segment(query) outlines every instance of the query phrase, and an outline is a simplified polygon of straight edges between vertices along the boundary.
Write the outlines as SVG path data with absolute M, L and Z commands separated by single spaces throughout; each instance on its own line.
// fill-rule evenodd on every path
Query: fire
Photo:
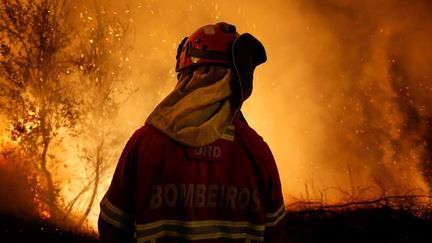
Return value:
M 173 68 L 176 47 L 180 39 L 205 23 L 214 23 L 221 20 L 237 24 L 239 32 L 249 32 L 255 35 L 264 43 L 269 57 L 267 63 L 256 69 L 254 95 L 244 104 L 243 111 L 250 124 L 264 137 L 272 149 L 279 167 L 287 205 L 293 201 L 303 199 L 335 203 L 347 200 L 366 200 L 384 195 L 430 194 L 430 185 L 426 178 L 427 162 L 430 158 L 430 128 L 431 112 L 424 108 L 431 104 L 431 70 L 429 66 L 432 54 L 431 44 L 427 44 L 430 27 L 426 11 L 427 1 L 418 1 L 408 6 L 388 0 L 379 6 L 373 1 L 353 1 L 346 3 L 339 1 L 275 1 L 263 7 L 258 1 L 231 4 L 226 1 L 217 1 L 213 3 L 188 3 L 172 1 L 168 4 L 147 2 L 139 11 L 134 23 L 149 23 L 148 31 L 138 31 L 137 39 L 140 44 L 136 45 L 135 69 L 149 76 L 132 77 L 143 91 L 131 97 L 136 103 L 145 104 L 141 115 L 134 114 L 133 109 L 125 109 L 122 113 L 125 118 L 133 121 L 134 128 L 139 127 L 146 116 L 163 96 L 169 92 L 175 83 L 175 77 L 163 77 L 169 81 L 159 83 L 160 73 Z M 157 21 L 147 17 L 146 13 L 152 16 L 158 13 L 165 21 Z M 147 90 L 154 90 L 163 95 L 153 97 Z M 206 12 L 198 17 L 196 12 Z M 174 10 L 177 14 L 169 14 Z
M 374 0 L 358 1 L 272 1 L 263 6 L 261 1 L 234 2 L 225 0 L 185 2 L 179 0 L 163 2 L 130 0 L 130 10 L 125 10 L 136 28 L 134 48 L 130 55 L 121 59 L 121 65 L 131 66 L 130 73 L 120 85 L 132 91 L 109 97 L 121 101 L 117 116 L 107 121 L 115 138 L 108 145 L 101 140 L 91 140 L 83 134 L 72 136 L 65 130 L 58 130 L 61 140 L 51 152 L 63 165 L 50 168 L 60 191 L 61 207 L 75 220 L 86 214 L 93 190 L 96 153 L 88 154 L 84 150 L 98 151 L 106 161 L 96 191 L 96 195 L 86 218 L 91 227 L 96 228 L 100 201 L 109 185 L 117 159 L 129 136 L 142 125 L 146 117 L 160 100 L 173 88 L 176 82 L 174 67 L 177 46 L 181 39 L 203 24 L 225 21 L 235 24 L 240 32 L 250 32 L 262 41 L 267 50 L 268 62 L 256 69 L 253 96 L 244 104 L 243 111 L 248 121 L 267 141 L 277 161 L 287 206 L 299 200 L 330 204 L 359 200 L 370 200 L 385 196 L 404 195 L 430 195 L 432 179 L 432 98 L 432 47 L 430 43 L 432 25 L 431 16 L 427 11 L 431 6 L 428 1 L 401 2 L 387 0 L 377 4 Z M 28 117 L 17 121 L 18 127 L 27 135 L 40 126 L 38 109 L 28 111 Z M 38 191 L 34 191 L 33 201 L 41 218 L 52 218 Z M 113 1 L 117 16 L 125 12 L 124 1 Z M 39 176 L 28 178 L 36 188 L 46 186 Z M 79 17 L 85 22 L 95 22 L 94 17 L 83 11 Z M 119 39 L 124 37 L 113 30 L 108 34 Z M 103 138 L 105 133 L 97 129 L 96 137 Z M 5 141 L 11 138 L 3 131 L 0 135 Z M 95 45 L 96 39 L 88 39 L 89 44 Z M 85 70 L 86 65 L 80 65 L 78 69 Z M 74 76 L 73 71 L 66 70 L 67 74 Z M 89 115 L 90 122 L 97 119 Z M 420 199 L 427 204 L 430 200 Z
M 41 182 L 41 178 L 38 174 L 34 176 L 28 176 L 27 178 L 30 185 L 33 185 L 33 188 L 30 190 L 32 191 L 34 195 L 32 199 L 35 206 L 35 210 L 37 215 L 41 218 L 47 220 L 51 219 L 51 214 L 48 207 L 46 203 L 43 202 L 40 191 L 44 189 Z

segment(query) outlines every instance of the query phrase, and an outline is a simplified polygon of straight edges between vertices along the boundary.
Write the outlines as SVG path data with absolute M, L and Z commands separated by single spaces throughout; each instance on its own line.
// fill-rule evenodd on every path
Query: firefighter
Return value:
M 137 130 L 128 141 L 120 158 L 110 186 L 100 204 L 99 227 L 99 235 L 101 242 L 269 242 L 282 242 L 285 213 L 280 181 L 276 165 L 270 149 L 260 136 L 249 126 L 240 111 L 241 105 L 251 94 L 254 68 L 267 60 L 264 46 L 250 34 L 238 34 L 235 26 L 225 23 L 202 26 L 189 37 L 185 38 L 178 47 L 176 69 L 178 73 L 178 83 L 174 89 L 155 109 L 148 117 L 144 126 Z

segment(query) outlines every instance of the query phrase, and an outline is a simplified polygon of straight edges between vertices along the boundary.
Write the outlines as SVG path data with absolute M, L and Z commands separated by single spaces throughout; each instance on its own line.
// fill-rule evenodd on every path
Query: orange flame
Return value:
M 274 154 L 279 168 L 286 203 L 301 199 L 330 204 L 348 200 L 369 199 L 384 196 L 414 194 L 430 194 L 432 178 L 432 124 L 432 70 L 430 66 L 432 61 L 430 1 L 379 1 L 369 0 L 347 1 L 332 0 L 322 1 L 267 1 L 265 5 L 260 1 L 196 1 L 189 4 L 182 0 L 164 1 L 145 1 L 131 0 L 131 11 L 136 28 L 136 39 L 133 52 L 125 61 L 133 67 L 131 74 L 123 85 L 138 92 L 117 95 L 116 99 L 125 101 L 120 107 L 118 116 L 108 122 L 121 138 L 110 147 L 112 159 L 117 158 L 128 138 L 142 123 L 158 102 L 167 95 L 176 83 L 174 68 L 177 45 L 182 38 L 204 24 L 226 21 L 236 24 L 239 33 L 250 32 L 262 41 L 267 50 L 268 62 L 258 67 L 255 74 L 253 96 L 244 104 L 243 111 L 250 124 L 266 139 Z M 65 131 L 61 131 L 62 143 L 53 153 L 65 163 L 63 167 L 55 168 L 55 176 L 60 185 L 62 198 L 66 205 L 85 187 L 90 169 L 78 155 L 77 145 L 92 146 L 84 138 L 69 137 Z M 88 217 L 89 223 L 95 227 L 98 214 L 98 204 L 109 184 L 117 159 L 112 160 L 101 181 L 96 201 Z M 34 190 L 38 214 L 47 219 L 51 217 L 38 192 Z M 82 214 L 89 197 L 87 192 L 76 204 L 74 215 Z M 114 1 L 118 14 L 123 12 L 123 1 Z M 40 177 L 29 177 L 40 188 Z M 82 21 L 94 21 L 85 14 L 81 15 Z M 30 131 L 36 124 L 26 124 L 25 129 Z
M 43 188 L 40 175 L 28 175 L 27 179 L 29 183 L 33 187 L 31 190 L 34 195 L 32 199 L 35 207 L 36 214 L 41 218 L 47 220 L 51 218 L 51 215 L 47 204 L 43 202 L 40 192 Z

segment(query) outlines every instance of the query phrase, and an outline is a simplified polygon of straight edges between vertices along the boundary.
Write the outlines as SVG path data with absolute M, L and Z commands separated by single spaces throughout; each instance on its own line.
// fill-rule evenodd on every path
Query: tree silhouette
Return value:
M 55 216 L 59 213 L 58 200 L 58 189 L 51 170 L 58 162 L 51 153 L 52 142 L 57 139 L 60 130 L 64 128 L 73 129 L 79 115 L 71 81 L 68 77 L 68 73 L 71 32 L 68 21 L 69 9 L 69 0 L 51 0 L 29 1 L 1 0 L 0 5 L 0 95 L 0 108 L 2 113 L 11 123 L 11 136 L 27 154 L 33 156 L 34 168 L 43 177 L 38 188 L 41 198 L 48 206 L 50 215 Z
M 111 147 L 117 140 L 110 120 L 116 115 L 119 102 L 115 97 L 119 92 L 127 92 L 122 83 L 129 68 L 127 53 L 131 19 L 129 15 L 124 16 L 110 10 L 106 1 L 82 2 L 78 8 L 70 0 L 51 0 L 29 1 L 0 0 L 0 109 L 3 115 L 10 124 L 10 136 L 31 161 L 34 174 L 31 176 L 36 188 L 35 195 L 44 208 L 44 216 L 59 219 L 66 218 L 85 193 L 90 195 L 83 213 L 78 219 L 77 226 L 82 227 L 95 202 L 100 182 L 109 166 L 107 162 L 113 156 Z M 59 197 L 60 181 L 56 180 L 55 172 L 62 163 L 55 154 L 56 150 L 62 147 L 61 141 L 69 136 L 74 136 L 86 142 L 81 145 L 79 153 L 79 163 L 91 172 L 87 178 L 81 191 L 69 202 L 61 201 Z
M 81 21 L 83 25 L 77 50 L 79 50 L 76 64 L 80 78 L 83 116 L 79 119 L 82 133 L 88 143 L 80 150 L 81 158 L 92 171 L 83 188 L 67 206 L 67 212 L 71 211 L 78 199 L 91 190 L 88 203 L 78 221 L 78 227 L 82 226 L 94 205 L 98 192 L 100 181 L 111 164 L 106 162 L 115 160 L 112 149 L 118 142 L 111 120 L 117 115 L 119 101 L 115 96 L 122 92 L 129 92 L 126 87 L 124 78 L 130 68 L 129 61 L 127 54 L 129 50 L 128 42 L 131 34 L 131 18 L 128 9 L 125 17 L 109 9 L 108 3 L 103 4 L 99 1 L 93 0 L 88 7 L 80 13 Z

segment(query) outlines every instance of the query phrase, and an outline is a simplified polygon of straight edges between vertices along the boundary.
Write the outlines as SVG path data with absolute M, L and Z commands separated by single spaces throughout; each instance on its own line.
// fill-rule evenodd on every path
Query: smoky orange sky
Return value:
M 121 106 L 119 117 L 113 117 L 112 124 L 125 140 L 112 148 L 116 153 L 120 153 L 130 135 L 143 124 L 149 113 L 172 89 L 176 82 L 174 67 L 177 45 L 183 38 L 203 25 L 224 21 L 236 25 L 239 33 L 249 32 L 262 41 L 267 51 L 268 61 L 256 69 L 253 93 L 242 109 L 250 125 L 262 135 L 272 150 L 277 162 L 287 205 L 298 199 L 323 200 L 329 203 L 343 200 L 350 197 L 368 198 L 383 194 L 430 193 L 428 182 L 432 182 L 432 14 L 432 2 L 427 0 L 358 0 L 354 1 L 330 0 L 279 0 L 275 1 L 247 0 L 233 1 L 219 0 L 112 0 L 112 5 L 120 14 L 130 8 L 134 31 L 129 58 L 131 67 L 126 83 L 130 89 L 136 89 Z M 99 200 L 109 185 L 116 161 L 112 161 L 112 169 L 102 183 Z M 93 223 L 99 211 L 96 204 L 92 213 Z
M 262 41 L 267 51 L 268 61 L 256 70 L 253 95 L 244 105 L 243 110 L 248 121 L 264 138 L 272 149 L 278 165 L 286 200 L 303 198 L 333 200 L 339 200 L 353 194 L 367 197 L 385 191 L 391 194 L 407 192 L 414 189 L 429 190 L 425 181 L 423 166 L 430 166 L 432 119 L 432 70 L 430 66 L 432 62 L 432 21 L 430 1 L 378 1 L 372 0 L 350 1 L 325 0 L 259 1 L 155 1 L 115 1 L 115 7 L 119 9 L 131 8 L 135 29 L 134 49 L 131 53 L 132 71 L 131 81 L 138 90 L 121 109 L 120 125 L 129 123 L 128 129 L 129 134 L 143 123 L 146 117 L 162 98 L 171 91 L 176 81 L 174 70 L 176 49 L 180 40 L 202 25 L 223 21 L 235 24 L 240 33 L 249 32 Z M 371 186 L 380 188 L 362 190 Z

